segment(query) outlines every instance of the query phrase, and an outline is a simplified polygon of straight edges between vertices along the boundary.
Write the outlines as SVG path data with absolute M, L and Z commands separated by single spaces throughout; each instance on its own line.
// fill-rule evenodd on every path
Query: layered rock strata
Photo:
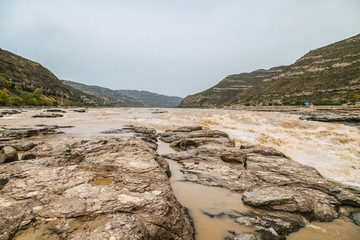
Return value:
M 209 186 L 223 187 L 243 194 L 242 199 L 245 204 L 257 208 L 302 216 L 296 222 L 296 228 L 291 218 L 272 216 L 279 221 L 287 222 L 279 233 L 273 234 L 274 232 L 262 223 L 260 228 L 249 220 L 250 213 L 239 213 L 242 220 L 236 220 L 240 224 L 246 224 L 257 228 L 257 236 L 264 236 L 269 233 L 275 239 L 281 239 L 292 231 L 297 231 L 307 221 L 331 221 L 339 216 L 338 210 L 340 206 L 349 205 L 360 208 L 360 196 L 359 191 L 345 187 L 322 177 L 316 169 L 293 161 L 280 152 L 271 148 L 256 146 L 243 146 L 236 148 L 234 143 L 224 132 L 205 130 L 199 127 L 185 127 L 178 129 L 165 131 L 161 136 L 161 140 L 168 143 L 173 147 L 178 147 L 182 152 L 162 155 L 166 158 L 178 161 L 183 165 L 183 171 L 185 180 Z M 212 213 L 216 216 L 223 213 Z M 258 215 L 259 220 L 264 219 Z
M 37 159 L 23 160 L 0 165 L 0 239 L 135 239 L 194 239 L 194 230 L 187 211 L 177 202 L 170 185 L 166 171 L 159 163 L 155 151 L 148 146 L 144 141 L 130 137 L 94 137 L 90 138 L 68 138 L 50 141 L 38 145 L 26 153 L 33 154 Z

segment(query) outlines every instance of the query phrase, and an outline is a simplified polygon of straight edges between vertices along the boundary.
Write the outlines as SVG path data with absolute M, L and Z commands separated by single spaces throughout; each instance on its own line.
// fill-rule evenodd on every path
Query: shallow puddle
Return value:
M 91 183 L 94 185 L 110 185 L 113 181 L 113 177 L 105 176 L 96 176 Z

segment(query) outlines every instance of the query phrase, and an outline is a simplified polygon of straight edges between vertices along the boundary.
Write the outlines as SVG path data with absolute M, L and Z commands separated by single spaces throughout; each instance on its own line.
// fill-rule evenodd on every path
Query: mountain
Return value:
M 170 107 L 177 107 L 183 99 L 180 97 L 163 95 L 146 91 L 130 90 L 116 90 L 119 92 L 127 96 L 143 102 L 149 107 L 165 107 L 163 108 Z
M 95 96 L 99 99 L 98 101 L 106 104 L 107 105 L 121 107 L 146 107 L 147 105 L 143 102 L 130 97 L 125 95 L 118 91 L 98 86 L 92 86 L 75 82 L 66 80 L 63 80 L 64 83 L 72 87 L 73 88 L 80 90 L 88 94 Z
M 254 71 L 250 73 L 245 73 L 230 75 L 214 86 L 209 89 L 197 94 L 188 96 L 181 102 L 181 106 L 186 107 L 190 106 L 193 107 L 218 107 L 224 104 L 232 103 L 234 101 L 234 97 L 241 92 L 246 91 L 264 80 L 275 76 L 282 71 L 285 67 L 281 66 L 279 67 L 275 67 L 268 70 L 261 69 Z
M 84 93 L 65 84 L 61 81 L 49 70 L 38 63 L 27 59 L 0 48 L 0 74 L 5 74 L 11 79 L 12 83 L 17 84 L 25 88 L 35 89 L 38 88 L 42 88 L 44 92 L 48 92 L 54 94 L 54 95 L 62 93 L 68 96 L 73 98 L 80 99 Z
M 311 102 L 315 104 L 337 104 L 360 101 L 360 34 L 353 37 L 311 51 L 299 59 L 294 63 L 288 66 L 275 67 L 268 70 L 259 70 L 249 73 L 243 73 L 228 76 L 218 84 L 211 88 L 200 93 L 186 97 L 180 104 L 181 107 L 218 107 L 242 105 L 263 105 L 284 104 L 288 105 L 301 104 L 305 101 Z
M 61 81 L 50 71 L 38 63 L 22 57 L 0 48 L 0 75 L 1 84 L 0 89 L 3 93 L 0 105 L 19 105 L 23 104 L 28 105 L 55 105 L 59 104 L 72 105 L 81 105 L 85 103 L 81 100 L 85 97 L 94 103 L 97 99 L 96 98 L 71 87 Z M 15 99 L 17 104 L 12 104 L 11 100 Z
M 179 105 L 182 99 L 183 98 L 178 97 L 168 96 L 145 91 L 131 90 L 112 90 L 107 88 L 96 86 L 91 86 L 71 81 L 64 81 L 65 83 L 72 87 L 80 90 L 87 93 L 95 96 L 100 99 L 105 103 L 109 105 L 116 106 L 139 107 L 175 107 Z

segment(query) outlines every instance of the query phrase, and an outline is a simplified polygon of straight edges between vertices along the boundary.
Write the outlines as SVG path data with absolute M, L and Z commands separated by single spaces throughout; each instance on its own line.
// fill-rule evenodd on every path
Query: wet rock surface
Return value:
M 0 117 L 5 116 L 3 115 L 7 115 L 20 114 L 21 112 L 20 110 L 12 109 L 4 109 L 0 110 Z
M 59 109 L 56 108 L 52 109 L 46 109 L 45 112 L 55 112 L 66 113 L 66 111 L 62 109 Z
M 233 211 L 228 213 L 224 213 L 220 215 L 216 215 L 215 217 L 229 217 L 235 220 L 236 223 L 243 225 L 249 226 L 255 228 L 255 231 L 246 233 L 238 234 L 234 233 L 234 237 L 226 239 L 256 239 L 286 239 L 285 236 L 291 233 L 299 230 L 300 228 L 305 227 L 306 223 L 301 217 L 294 215 L 275 216 L 269 215 L 259 214 L 252 212 L 241 212 Z
M 41 112 L 43 113 L 39 113 L 32 116 L 34 118 L 50 118 L 63 117 L 63 115 L 62 114 L 47 112 Z
M 219 131 L 211 131 L 202 129 L 198 127 L 184 127 L 179 129 L 166 131 L 161 137 L 163 141 L 168 142 L 171 146 L 180 148 L 183 152 L 167 154 L 162 155 L 166 158 L 178 161 L 183 165 L 184 180 L 210 186 L 224 187 L 244 194 L 242 199 L 245 204 L 268 211 L 274 211 L 293 214 L 311 221 L 331 221 L 339 216 L 338 210 L 340 206 L 349 205 L 360 208 L 360 192 L 356 190 L 338 184 L 322 177 L 316 169 L 293 161 L 280 152 L 271 148 L 256 146 L 241 146 L 241 148 L 235 148 L 233 143 L 226 134 Z M 282 239 L 286 235 L 303 227 L 305 223 L 293 222 L 286 218 L 282 218 L 288 227 L 286 230 L 276 231 L 278 235 L 257 230 L 254 236 L 263 239 Z M 246 215 L 240 219 L 245 219 L 253 225 L 250 217 Z M 264 228 L 269 224 L 265 222 L 261 222 L 260 226 Z M 240 224 L 248 225 L 243 221 L 236 221 Z M 194 139 L 194 144 L 186 144 Z M 223 213 L 212 213 L 215 216 Z M 240 239 L 237 235 L 233 239 Z
M 350 217 L 353 221 L 354 223 L 360 226 L 360 212 L 355 212 L 351 214 Z
M 159 157 L 144 141 L 131 137 L 107 137 L 78 138 L 74 137 L 48 141 L 39 144 L 26 153 L 34 155 L 37 159 L 7 163 L 0 165 L 0 239 L 154 239 L 194 239 L 194 230 L 187 211 L 177 201 L 172 191 L 168 177 L 160 163 Z
M 86 109 L 73 109 L 70 111 L 81 113 L 85 113 L 86 111 Z
M 351 110 L 330 110 L 332 111 L 325 109 L 324 110 L 318 109 L 320 110 L 316 110 L 309 112 L 300 112 L 300 114 L 305 115 L 299 118 L 302 120 L 316 121 L 327 122 L 341 122 L 356 123 L 360 123 L 360 110 L 356 109 L 349 111 Z
M 73 126 L 67 126 L 47 125 L 37 125 L 35 126 L 26 127 L 12 128 L 8 128 L 4 127 L 0 128 L 0 146 L 2 141 L 3 142 L 4 142 L 17 139 L 27 138 L 40 135 L 58 134 L 62 132 L 57 131 L 57 129 L 66 128 L 70 128 Z

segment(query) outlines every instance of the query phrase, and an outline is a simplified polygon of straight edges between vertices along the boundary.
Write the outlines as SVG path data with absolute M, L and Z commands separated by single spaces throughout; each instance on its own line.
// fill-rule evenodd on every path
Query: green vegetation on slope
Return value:
M 85 106 L 92 106 L 97 105 L 97 99 L 94 97 L 71 87 L 65 84 L 61 81 L 52 73 L 38 63 L 24 58 L 7 51 L 0 49 L 0 78 L 1 80 L 0 91 L 1 96 L 0 105 L 12 105 L 16 106 L 21 105 L 46 106 L 55 106 L 59 105 L 64 106 L 72 105 Z
M 65 83 L 74 88 L 95 96 L 102 101 L 109 105 L 113 106 L 140 107 L 177 107 L 183 98 L 163 95 L 150 92 L 146 91 L 130 90 L 114 90 L 102 87 L 96 86 L 92 86 L 71 81 L 64 81 Z
M 203 92 L 189 96 L 182 101 L 181 107 L 222 107 L 230 105 L 299 105 L 308 102 L 315 104 L 327 105 L 347 103 L 352 104 L 359 101 L 360 87 L 360 34 L 348 39 L 311 51 L 291 65 L 248 73 L 245 73 L 229 76 L 215 86 Z
M 25 105 L 38 106 L 57 106 L 59 105 L 64 106 L 75 105 L 84 107 L 85 103 L 79 100 L 75 100 L 61 93 L 57 96 L 43 92 L 42 88 L 37 88 L 33 90 L 28 88 L 24 88 L 17 84 L 12 83 L 9 77 L 5 74 L 0 74 L 0 105 L 17 106 Z

